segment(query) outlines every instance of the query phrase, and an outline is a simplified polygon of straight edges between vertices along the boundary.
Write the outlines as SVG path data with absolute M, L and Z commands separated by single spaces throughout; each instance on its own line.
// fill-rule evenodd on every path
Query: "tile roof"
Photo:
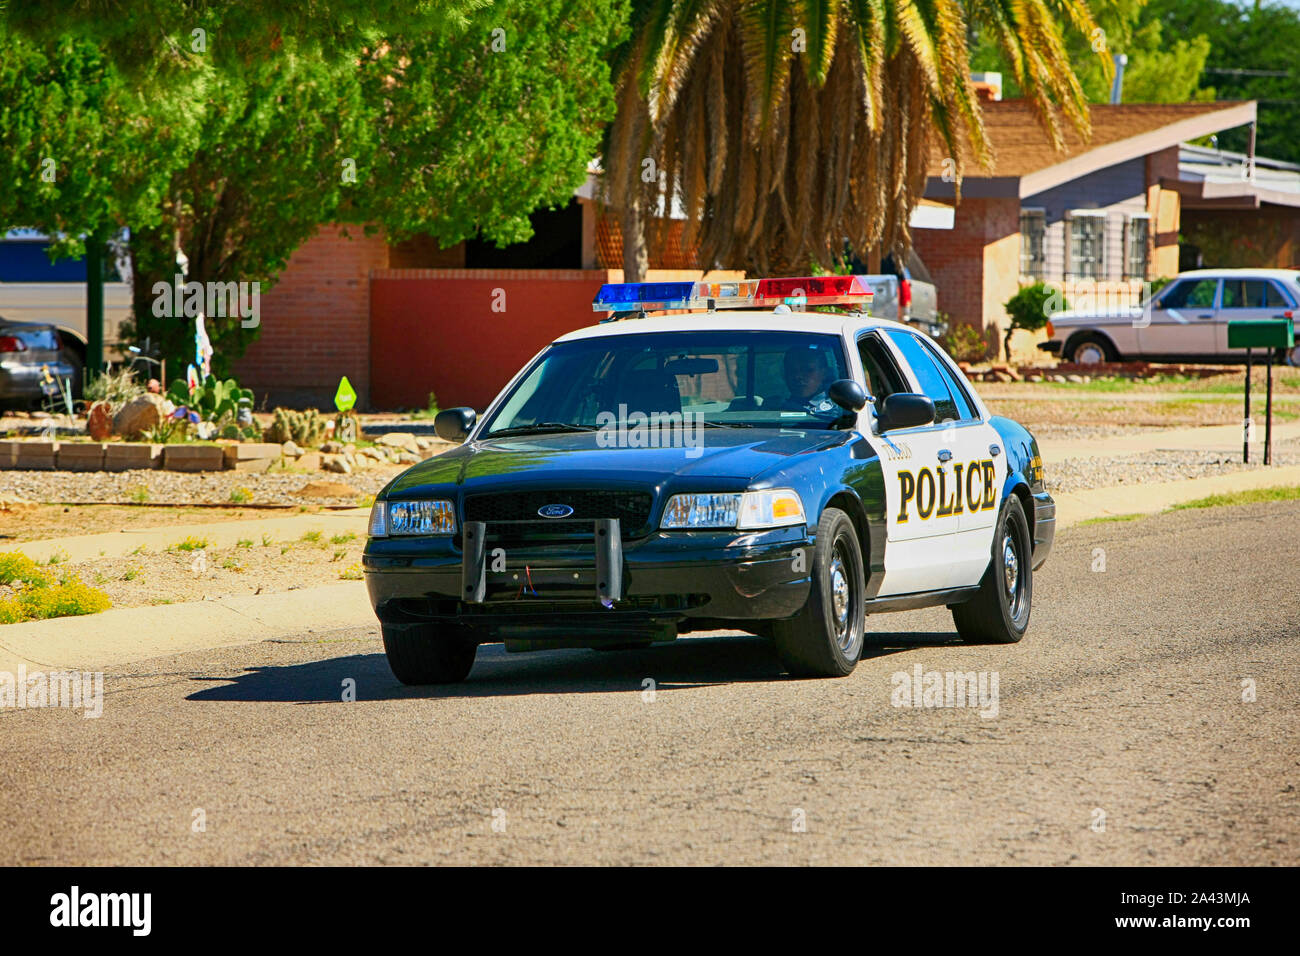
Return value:
M 1091 105 L 1092 137 L 1085 145 L 1064 120 L 1065 152 L 1055 151 L 1028 101 L 1016 99 L 982 103 L 985 125 L 994 156 L 992 169 L 984 169 L 972 160 L 967 144 L 963 144 L 963 178 L 1006 177 L 1023 177 L 1108 145 L 1175 125 L 1185 120 L 1193 120 L 1246 104 L 1236 101 L 1159 104 Z M 944 150 L 937 146 L 931 150 L 930 177 L 942 177 Z M 1181 140 L 1176 130 L 1170 130 L 1170 146 Z

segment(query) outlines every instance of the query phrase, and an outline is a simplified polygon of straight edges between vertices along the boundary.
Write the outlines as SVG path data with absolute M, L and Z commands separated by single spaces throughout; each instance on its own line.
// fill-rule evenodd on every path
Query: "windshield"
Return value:
M 826 390 L 833 381 L 848 377 L 839 336 L 817 333 L 734 331 L 687 331 L 607 336 L 559 343 L 548 349 L 511 392 L 480 437 L 523 431 L 595 430 L 634 415 L 656 416 L 689 414 L 695 422 L 724 427 L 758 427 L 829 428 L 845 411 L 830 401 Z

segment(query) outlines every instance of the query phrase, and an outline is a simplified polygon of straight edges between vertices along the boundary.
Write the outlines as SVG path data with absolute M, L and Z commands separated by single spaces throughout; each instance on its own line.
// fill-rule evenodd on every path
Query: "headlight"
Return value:
M 453 503 L 448 500 L 414 501 L 399 501 L 376 502 L 372 509 L 370 521 L 370 532 L 371 536 L 392 535 L 454 535 L 456 528 Z
M 806 523 L 805 513 L 799 495 L 788 488 L 739 494 L 697 494 L 675 495 L 670 498 L 664 512 L 660 527 L 664 529 L 733 528 L 744 530 L 779 527 Z

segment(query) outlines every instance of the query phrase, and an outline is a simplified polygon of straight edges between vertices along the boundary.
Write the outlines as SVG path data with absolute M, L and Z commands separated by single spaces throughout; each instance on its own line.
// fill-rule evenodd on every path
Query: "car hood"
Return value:
M 473 441 L 409 468 L 384 490 L 387 497 L 415 497 L 440 487 L 457 486 L 476 491 L 525 487 L 556 487 L 569 484 L 615 484 L 657 486 L 669 478 L 718 480 L 737 490 L 769 471 L 789 462 L 790 458 L 844 442 L 852 433 L 834 430 L 753 429 L 707 429 L 696 447 L 651 448 L 607 447 L 601 444 L 602 432 L 564 433 Z

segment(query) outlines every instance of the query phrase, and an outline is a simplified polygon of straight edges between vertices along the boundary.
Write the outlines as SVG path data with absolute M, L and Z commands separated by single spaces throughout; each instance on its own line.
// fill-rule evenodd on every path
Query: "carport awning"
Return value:
M 1161 188 L 1178 191 L 1183 209 L 1258 209 L 1264 204 L 1294 207 L 1300 207 L 1300 193 L 1285 192 L 1262 187 L 1249 181 L 1233 182 L 1218 182 L 1205 180 L 1193 181 L 1162 178 L 1160 182 Z

